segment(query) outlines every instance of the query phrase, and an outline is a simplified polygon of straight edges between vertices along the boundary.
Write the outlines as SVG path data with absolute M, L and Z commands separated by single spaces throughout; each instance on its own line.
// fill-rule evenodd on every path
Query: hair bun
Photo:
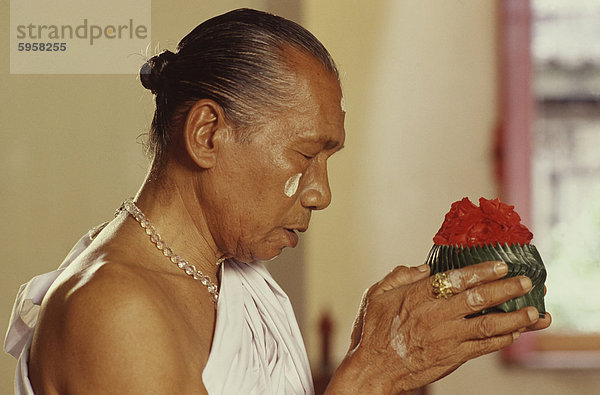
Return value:
M 162 89 L 166 80 L 166 74 L 165 70 L 169 63 L 175 59 L 176 54 L 168 50 L 165 50 L 160 53 L 148 59 L 140 69 L 140 80 L 143 86 L 154 94 L 158 94 Z

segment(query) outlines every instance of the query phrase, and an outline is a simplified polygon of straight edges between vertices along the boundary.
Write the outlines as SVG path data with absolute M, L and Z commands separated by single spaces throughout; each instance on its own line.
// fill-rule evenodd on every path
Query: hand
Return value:
M 365 291 L 362 298 L 360 308 L 354 323 L 351 338 L 350 350 L 353 350 L 360 342 L 365 314 L 367 305 L 367 301 L 388 291 L 390 291 L 401 286 L 410 284 L 422 279 L 429 277 L 430 268 L 426 263 L 417 267 L 397 266 L 383 279 Z
M 550 324 L 549 319 L 539 320 L 537 309 L 528 307 L 512 313 L 491 314 L 470 318 L 464 317 L 527 293 L 531 288 L 531 281 L 526 277 L 503 278 L 507 272 L 506 264 L 499 262 L 486 262 L 480 264 L 449 271 L 447 275 L 454 295 L 447 299 L 437 299 L 432 292 L 431 278 L 426 278 L 429 271 L 422 272 L 414 268 L 398 267 L 365 293 L 352 335 L 350 351 L 333 378 L 327 392 L 334 392 L 351 378 L 353 387 L 362 386 L 365 392 L 393 393 L 412 390 L 434 381 L 446 375 L 468 360 L 509 346 L 525 328 L 540 329 Z

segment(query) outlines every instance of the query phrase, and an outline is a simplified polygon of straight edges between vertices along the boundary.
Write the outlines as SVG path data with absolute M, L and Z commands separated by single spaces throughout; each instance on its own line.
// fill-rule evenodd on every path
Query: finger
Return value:
M 450 299 L 451 305 L 447 310 L 453 312 L 453 317 L 457 318 L 479 312 L 484 309 L 492 307 L 512 299 L 523 295 L 530 291 L 532 287 L 532 281 L 527 277 L 521 276 L 499 280 L 494 282 L 485 284 L 469 289 L 465 292 L 455 295 Z
M 464 342 L 458 347 L 457 352 L 462 353 L 467 356 L 466 360 L 481 356 L 504 348 L 512 344 L 520 335 L 518 331 L 511 333 L 492 337 L 480 340 L 472 340 Z
M 539 318 L 539 313 L 535 307 L 527 307 L 517 311 L 508 313 L 494 313 L 463 320 L 456 332 L 463 335 L 465 340 L 484 339 L 501 335 L 510 334 L 514 332 L 519 332 L 519 329 L 535 324 Z
M 416 282 L 429 276 L 429 267 L 426 263 L 418 267 L 396 266 L 393 270 L 374 286 L 374 289 L 369 292 L 369 297 L 378 295 L 391 290 Z
M 457 294 L 462 292 L 465 290 L 481 284 L 497 280 L 505 276 L 508 271 L 508 267 L 504 262 L 498 261 L 489 261 L 465 267 L 460 269 L 456 269 L 445 272 L 448 283 L 453 294 Z M 430 285 L 430 293 L 432 297 L 436 298 Z
M 531 325 L 527 326 L 526 331 L 534 331 L 544 329 L 550 326 L 552 319 L 550 313 L 546 312 L 544 318 L 539 318 L 538 321 Z

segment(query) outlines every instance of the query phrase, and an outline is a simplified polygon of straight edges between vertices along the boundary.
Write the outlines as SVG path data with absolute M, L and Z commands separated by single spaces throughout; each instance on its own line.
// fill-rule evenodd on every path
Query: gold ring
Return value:
M 448 279 L 445 273 L 437 273 L 433 276 L 432 283 L 432 288 L 433 286 L 432 292 L 437 299 L 442 298 L 446 299 L 453 294 L 451 287 L 451 283 Z

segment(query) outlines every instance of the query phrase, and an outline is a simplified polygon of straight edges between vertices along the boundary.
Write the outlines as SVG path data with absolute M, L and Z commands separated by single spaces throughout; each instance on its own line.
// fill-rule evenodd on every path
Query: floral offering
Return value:
M 479 198 L 479 207 L 466 198 L 453 203 L 450 210 L 446 215 L 443 224 L 433 239 L 434 244 L 425 262 L 431 267 L 432 274 L 492 260 L 503 260 L 509 267 L 508 277 L 524 275 L 532 280 L 533 287 L 529 293 L 501 304 L 490 309 L 486 309 L 481 313 L 514 311 L 526 306 L 536 306 L 541 317 L 545 317 L 544 294 L 544 282 L 546 278 L 546 271 L 541 258 L 535 246 L 530 243 L 534 235 L 521 222 L 521 218 L 514 210 L 514 206 L 508 205 L 497 199 L 490 200 Z

